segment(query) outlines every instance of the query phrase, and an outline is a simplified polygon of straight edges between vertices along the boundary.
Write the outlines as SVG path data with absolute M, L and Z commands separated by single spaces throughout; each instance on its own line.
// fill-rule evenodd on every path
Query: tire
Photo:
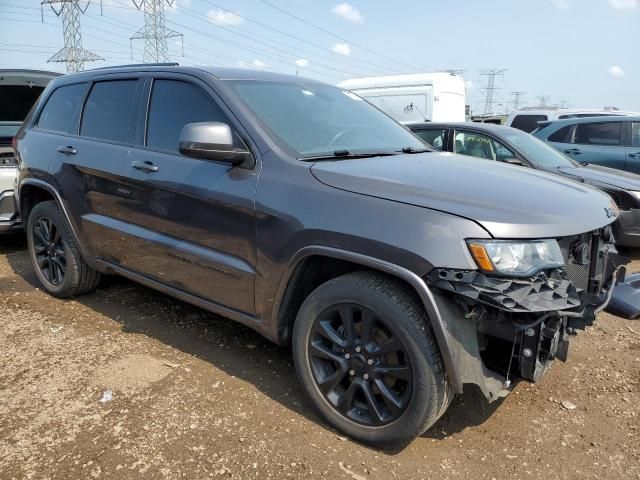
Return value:
M 98 286 L 101 276 L 85 262 L 76 243 L 69 226 L 60 209 L 55 201 L 46 201 L 37 204 L 29 214 L 26 230 L 29 254 L 35 273 L 43 287 L 54 296 L 62 298 L 68 298 L 90 292 Z
M 355 272 L 335 278 L 318 287 L 306 298 L 297 315 L 293 332 L 293 357 L 299 381 L 319 412 L 333 427 L 356 440 L 376 447 L 393 448 L 406 444 L 432 426 L 446 410 L 452 397 L 446 378 L 440 353 L 422 306 L 400 281 L 382 275 L 366 272 Z

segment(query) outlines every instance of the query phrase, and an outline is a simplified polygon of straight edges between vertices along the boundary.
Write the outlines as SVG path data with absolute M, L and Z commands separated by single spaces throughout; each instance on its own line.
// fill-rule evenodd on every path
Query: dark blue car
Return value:
M 574 118 L 549 122 L 540 122 L 538 127 L 532 134 L 547 142 L 560 151 L 570 156 L 578 162 L 599 165 L 640 174 L 640 116 L 634 116 L 614 117 L 601 117 Z

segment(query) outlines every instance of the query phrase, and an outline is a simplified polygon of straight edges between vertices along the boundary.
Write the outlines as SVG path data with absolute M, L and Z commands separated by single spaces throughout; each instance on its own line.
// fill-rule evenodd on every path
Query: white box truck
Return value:
M 413 123 L 429 121 L 438 122 L 465 122 L 465 91 L 463 78 L 457 75 L 443 72 L 350 79 L 339 83 L 338 86 L 354 93 L 370 102 L 401 123 Z

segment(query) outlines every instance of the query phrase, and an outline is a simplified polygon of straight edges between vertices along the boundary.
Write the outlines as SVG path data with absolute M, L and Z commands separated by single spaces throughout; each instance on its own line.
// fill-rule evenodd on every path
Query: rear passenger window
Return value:
M 153 148 L 178 152 L 179 136 L 182 128 L 185 124 L 200 122 L 222 122 L 231 125 L 227 117 L 208 94 L 198 87 L 192 84 L 177 80 L 154 80 L 148 115 L 146 145 Z
M 640 123 L 638 122 L 633 122 L 632 125 L 632 145 L 635 147 L 640 147 Z
M 118 80 L 94 83 L 84 108 L 80 132 L 82 136 L 119 142 L 126 142 L 128 138 L 128 131 L 135 92 L 138 80 Z
M 547 140 L 553 142 L 566 143 L 570 143 L 571 125 L 568 125 L 558 130 L 549 136 Z
M 522 114 L 515 116 L 510 126 L 519 129 L 528 133 L 532 132 L 538 125 L 536 124 L 540 121 L 547 121 L 547 115 L 534 115 Z
M 600 123 L 577 124 L 574 143 L 588 145 L 598 145 L 615 146 L 620 145 L 620 138 L 622 122 L 604 122 Z
M 50 96 L 38 119 L 38 127 L 49 130 L 66 133 L 75 133 L 76 125 L 77 120 L 85 90 L 87 84 L 77 84 L 62 86 L 56 89 Z
M 444 129 L 432 129 L 428 130 L 420 130 L 412 132 L 422 140 L 432 146 L 442 150 L 444 145 L 444 141 L 446 130 Z

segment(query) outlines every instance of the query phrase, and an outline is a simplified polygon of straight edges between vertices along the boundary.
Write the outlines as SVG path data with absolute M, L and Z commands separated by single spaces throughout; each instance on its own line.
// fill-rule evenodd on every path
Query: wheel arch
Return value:
M 454 341 L 439 310 L 433 294 L 422 278 L 409 270 L 395 264 L 359 253 L 323 246 L 308 246 L 298 251 L 291 260 L 278 288 L 273 313 L 273 335 L 278 343 L 284 344 L 290 341 L 291 333 L 297 312 L 309 293 L 319 285 L 337 276 L 357 270 L 368 270 L 394 277 L 404 283 L 410 291 L 416 295 L 424 307 L 431 324 L 443 361 L 453 393 L 462 393 L 462 387 L 453 354 Z

